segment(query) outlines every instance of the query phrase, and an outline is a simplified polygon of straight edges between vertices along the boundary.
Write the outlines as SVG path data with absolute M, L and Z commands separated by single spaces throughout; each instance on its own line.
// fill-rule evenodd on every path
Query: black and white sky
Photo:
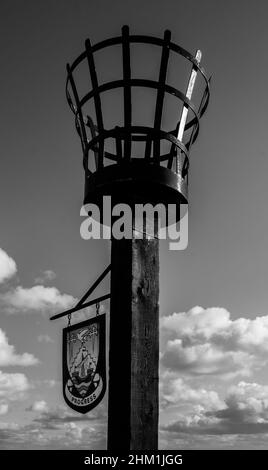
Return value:
M 74 304 L 109 262 L 109 242 L 96 240 L 86 241 L 80 238 L 80 211 L 83 195 L 83 171 L 80 145 L 65 97 L 66 62 L 74 60 L 83 49 L 85 39 L 90 36 L 92 43 L 120 34 L 122 24 L 129 24 L 132 33 L 161 36 L 166 28 L 171 29 L 174 41 L 193 53 L 199 47 L 203 53 L 202 64 L 213 77 L 211 103 L 202 121 L 200 135 L 191 152 L 189 199 L 189 247 L 184 251 L 170 252 L 166 242 L 161 242 L 160 263 L 161 294 L 160 299 L 161 325 L 161 407 L 160 446 L 167 449 L 222 448 L 267 448 L 268 430 L 268 307 L 267 284 L 268 274 L 267 115 L 268 103 L 267 80 L 267 25 L 268 9 L 266 1 L 232 0 L 135 0 L 2 0 L 0 19 L 1 100 L 0 185 L 0 449 L 37 448 L 105 448 L 107 415 L 106 400 L 90 415 L 83 417 L 65 408 L 61 391 L 61 330 L 65 322 L 49 322 L 49 316 Z

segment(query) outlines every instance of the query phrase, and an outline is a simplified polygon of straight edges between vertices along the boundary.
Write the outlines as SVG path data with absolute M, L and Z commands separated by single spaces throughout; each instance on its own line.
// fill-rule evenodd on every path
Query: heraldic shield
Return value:
M 103 314 L 91 319 L 63 329 L 63 391 L 64 399 L 71 408 L 81 413 L 86 413 L 96 407 L 103 397 L 106 389 L 106 365 L 105 314 Z

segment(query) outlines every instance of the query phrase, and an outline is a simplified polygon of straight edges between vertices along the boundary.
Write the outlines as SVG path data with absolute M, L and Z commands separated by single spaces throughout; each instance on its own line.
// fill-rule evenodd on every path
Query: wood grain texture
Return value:
M 157 239 L 112 240 L 111 303 L 110 334 L 109 376 L 108 445 L 108 450 L 156 450 L 158 445 L 158 384 L 159 348 L 159 247 Z
M 158 239 L 151 239 L 149 240 L 133 240 L 132 249 L 133 258 L 132 263 L 132 324 L 131 347 L 131 441 L 132 449 L 158 449 L 158 376 L 159 354 L 159 307 L 158 303 L 159 295 L 159 270 Z

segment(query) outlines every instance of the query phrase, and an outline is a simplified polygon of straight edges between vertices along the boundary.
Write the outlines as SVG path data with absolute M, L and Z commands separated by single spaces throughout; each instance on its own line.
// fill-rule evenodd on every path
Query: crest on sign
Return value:
M 75 410 L 81 413 L 86 413 L 96 407 L 103 397 L 105 393 L 106 387 L 105 331 L 106 327 L 105 322 L 105 313 L 84 322 L 63 328 L 63 392 L 64 398 L 68 405 Z

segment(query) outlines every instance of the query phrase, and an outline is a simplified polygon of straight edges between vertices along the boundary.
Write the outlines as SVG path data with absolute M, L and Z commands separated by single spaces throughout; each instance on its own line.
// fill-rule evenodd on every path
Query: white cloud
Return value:
M 62 425 L 62 429 L 64 430 L 66 434 L 66 438 L 70 438 L 75 441 L 79 443 L 83 437 L 84 428 L 79 425 L 73 422 L 69 422 L 71 423 L 65 423 Z
M 41 387 L 43 388 L 44 386 L 50 388 L 52 388 L 56 386 L 56 385 L 59 386 L 61 385 L 61 382 L 53 379 L 46 379 L 42 380 L 36 379 L 34 381 L 33 379 L 33 384 L 37 387 Z
M 57 380 L 51 379 L 46 379 L 48 380 L 44 380 L 43 383 L 50 388 L 52 388 L 56 386 L 56 384 L 60 384 L 60 382 L 55 381 Z
M 105 405 L 103 402 L 88 414 L 79 414 L 71 410 L 64 405 L 49 409 L 41 413 L 41 415 L 36 418 L 33 422 L 41 424 L 43 428 L 52 429 L 56 429 L 66 423 L 77 422 L 87 425 L 89 421 L 97 420 L 101 423 L 106 415 L 106 410 Z
M 216 415 L 221 418 L 230 420 L 230 419 L 241 422 L 265 424 L 268 432 L 268 386 L 261 385 L 256 383 L 249 383 L 241 381 L 238 385 L 230 387 L 228 395 L 225 401 L 227 406 L 226 410 L 219 410 Z
M 31 354 L 27 353 L 20 354 L 16 354 L 14 346 L 9 344 L 8 339 L 4 331 L 0 329 L 0 366 L 16 366 L 14 365 L 23 366 L 29 366 L 39 363 L 38 359 Z
M 0 425 L 0 430 L 17 430 L 21 427 L 16 423 L 12 422 L 11 423 L 9 422 L 2 422 L 1 420 Z
M 174 313 L 161 319 L 162 326 L 168 330 L 171 330 L 184 336 L 189 336 L 194 332 L 195 336 L 201 336 L 202 338 L 209 339 L 213 334 L 227 328 L 225 327 L 230 325 L 230 314 L 225 308 L 211 308 L 205 309 L 199 306 L 196 306 L 187 312 L 179 313 Z
M 43 343 L 54 343 L 54 342 L 50 336 L 46 334 L 40 334 L 42 335 L 38 335 L 37 340 L 38 342 Z
M 224 378 L 230 378 L 240 375 L 248 376 L 255 370 L 267 364 L 268 360 L 268 315 L 252 319 L 240 318 L 236 320 L 231 320 L 229 311 L 222 308 L 208 308 L 196 307 L 186 312 L 173 314 L 161 319 L 164 348 L 162 355 L 162 364 L 170 370 L 175 370 L 194 375 L 220 375 Z
M 188 405 L 192 408 L 195 406 L 201 406 L 206 408 L 206 410 L 217 410 L 224 407 L 224 402 L 220 398 L 217 392 L 213 390 L 208 390 L 203 387 L 199 387 L 195 388 L 180 377 L 179 378 L 166 372 L 161 375 L 160 389 L 161 399 L 163 403 L 164 408 L 172 406 L 184 408 Z
M 12 423 L 0 423 L 0 448 L 4 450 L 11 450 L 24 449 L 28 450 L 41 449 L 69 449 L 75 450 L 79 449 L 87 450 L 106 449 L 106 425 L 96 422 L 92 425 L 86 422 L 78 424 L 74 422 L 63 423 L 55 428 L 51 427 L 46 429 L 41 423 L 34 422 L 25 426 Z
M 25 392 L 30 389 L 30 385 L 27 378 L 24 374 L 20 373 L 4 373 L 0 370 L 0 397 L 1 401 L 4 400 L 15 400 L 23 398 Z
M 244 445 L 249 442 L 249 436 L 268 434 L 268 386 L 248 381 L 241 381 L 225 390 L 221 384 L 217 392 L 213 387 L 219 386 L 218 378 L 233 379 L 238 376 L 249 376 L 261 368 L 268 364 L 268 316 L 260 316 L 252 319 L 244 318 L 232 319 L 230 313 L 225 309 L 196 307 L 188 312 L 177 313 L 161 319 L 162 346 L 161 362 L 164 369 L 160 388 L 162 409 L 162 435 L 165 442 L 174 442 L 189 436 L 215 436 L 213 445 L 216 445 L 217 439 L 221 439 L 220 445 L 229 448 L 234 445 L 234 436 Z M 206 380 L 206 386 L 200 385 Z M 225 442 L 221 437 L 226 436 Z
M 213 410 L 208 406 L 203 403 L 206 406 L 193 407 L 192 412 L 185 414 L 181 409 L 172 421 L 168 425 L 162 426 L 166 431 L 178 434 L 183 433 L 219 435 L 227 435 L 264 434 L 268 433 L 268 386 L 262 385 L 255 383 L 240 382 L 238 385 L 230 387 L 225 398 L 223 406 L 218 407 Z
M 43 284 L 43 283 L 51 281 L 55 279 L 56 278 L 56 274 L 51 270 L 45 270 L 40 276 L 36 277 L 34 282 L 37 284 Z
M 49 408 L 47 402 L 44 400 L 38 400 L 40 401 L 35 401 L 31 407 L 27 409 L 30 411 L 39 412 L 47 412 Z
M 103 415 L 103 404 L 100 405 L 87 415 L 82 415 L 70 410 L 65 406 L 61 406 L 47 410 L 45 401 L 41 400 L 34 403 L 28 410 L 40 411 L 30 424 L 13 426 L 9 423 L 0 423 L 0 449 L 37 449 L 41 448 L 52 449 L 78 449 L 93 450 L 106 448 L 106 416 Z
M 8 279 L 14 275 L 16 273 L 17 269 L 15 261 L 2 249 L 0 247 L 0 283 Z
M 23 373 L 5 373 L 0 370 L 0 415 L 7 414 L 9 407 L 8 402 L 11 401 L 24 399 L 26 393 L 31 387 L 27 378 Z M 0 366 L 29 366 L 38 363 L 38 360 L 30 353 L 16 354 L 14 346 L 10 345 L 4 332 L 0 328 Z
M 219 346 L 209 343 L 190 346 L 185 346 L 182 340 L 178 339 L 168 342 L 162 358 L 162 364 L 168 368 L 175 370 L 181 371 L 187 374 L 198 375 L 219 375 L 225 378 L 232 378 L 238 375 L 248 376 L 253 368 L 264 365 L 264 360 L 246 352 L 242 351 L 224 351 Z
M 41 285 L 37 285 L 30 288 L 24 288 L 19 286 L 12 290 L 1 295 L 2 300 L 5 304 L 9 313 L 36 311 L 44 312 L 51 311 L 64 310 L 73 306 L 78 301 L 72 296 L 67 294 L 63 294 L 55 287 L 45 287 Z
M 87 320 L 92 317 L 95 313 L 95 308 L 90 306 L 73 313 L 71 321 L 73 325 L 74 324 Z M 100 307 L 100 313 L 104 312 L 103 311 Z
M 0 404 L 0 415 L 3 415 L 7 413 L 9 408 L 9 405 L 7 403 L 4 403 Z

